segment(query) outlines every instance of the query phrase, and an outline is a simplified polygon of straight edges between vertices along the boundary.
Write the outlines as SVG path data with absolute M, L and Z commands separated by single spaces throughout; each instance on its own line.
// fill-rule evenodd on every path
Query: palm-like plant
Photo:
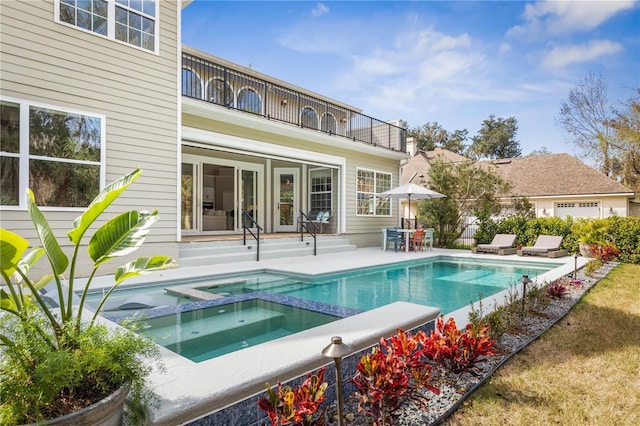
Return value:
M 27 189 L 26 204 L 41 245 L 27 252 L 31 243 L 16 233 L 0 228 L 0 265 L 4 286 L 0 286 L 0 352 L 3 356 L 0 363 L 0 400 L 4 401 L 0 408 L 0 423 L 9 419 L 9 412 L 22 411 L 27 420 L 42 420 L 41 406 L 36 404 L 29 409 L 10 407 L 5 403 L 4 392 L 15 391 L 16 387 L 12 387 L 11 380 L 37 380 L 37 370 L 51 354 L 81 352 L 97 346 L 88 342 L 93 336 L 107 346 L 110 340 L 103 331 L 104 326 L 96 323 L 97 316 L 110 294 L 126 279 L 174 265 L 174 261 L 166 256 L 139 258 L 118 268 L 114 275 L 114 282 L 91 317 L 84 310 L 85 297 L 100 266 L 109 260 L 130 254 L 141 246 L 151 227 L 157 220 L 157 211 L 151 212 L 131 210 L 113 217 L 98 228 L 88 242 L 88 254 L 93 263 L 93 268 L 80 293 L 79 303 L 73 304 L 76 297 L 76 271 L 82 240 L 90 227 L 125 189 L 141 175 L 142 171 L 138 168 L 104 188 L 81 215 L 74 221 L 72 230 L 67 233 L 73 247 L 73 253 L 70 260 L 63 251 L 45 217 L 36 204 L 32 191 Z M 118 379 L 107 378 L 112 388 L 131 381 L 134 393 L 138 393 L 150 369 L 142 367 L 130 351 L 125 357 L 129 363 L 123 372 L 116 357 L 105 358 L 105 365 L 92 366 L 93 374 L 117 374 L 113 368 L 120 369 L 117 373 Z M 136 354 L 155 355 L 152 343 L 144 344 L 141 337 L 130 334 L 131 350 Z M 29 271 L 43 255 L 48 260 L 50 272 L 36 280 L 29 278 Z M 52 304 L 42 296 L 41 290 L 52 282 L 57 292 L 57 303 Z M 120 339 L 116 350 L 127 352 L 126 345 Z M 93 377 L 84 383 L 102 383 L 101 377 Z M 120 334 L 115 341 L 124 337 Z M 28 334 L 30 339 L 23 339 Z

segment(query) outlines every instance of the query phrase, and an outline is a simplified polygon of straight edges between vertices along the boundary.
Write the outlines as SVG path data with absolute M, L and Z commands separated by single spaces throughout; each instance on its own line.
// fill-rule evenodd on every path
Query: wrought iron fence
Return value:
M 396 151 L 406 152 L 406 129 L 368 116 L 326 101 L 250 75 L 200 57 L 182 52 L 182 96 L 201 100 L 248 113 L 341 137 Z

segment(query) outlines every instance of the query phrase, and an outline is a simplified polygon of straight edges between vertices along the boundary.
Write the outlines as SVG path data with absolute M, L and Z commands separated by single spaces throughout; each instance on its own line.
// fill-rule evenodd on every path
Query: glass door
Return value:
M 297 185 L 298 187 L 298 169 L 288 168 L 276 168 L 274 179 L 274 196 L 276 203 L 276 210 L 275 215 L 276 221 L 275 232 L 297 232 L 297 222 L 299 206 Z
M 192 163 L 182 163 L 181 180 L 181 228 L 183 233 L 187 234 L 195 232 L 197 228 L 196 220 L 197 218 L 196 204 L 197 172 L 197 165 Z
M 258 172 L 256 171 L 243 169 L 239 171 L 239 177 L 240 181 L 239 186 L 240 190 L 239 195 L 239 204 L 254 221 L 249 220 L 243 214 L 242 219 L 242 225 L 254 229 L 255 225 L 253 221 L 260 225 L 260 215 L 258 199 Z

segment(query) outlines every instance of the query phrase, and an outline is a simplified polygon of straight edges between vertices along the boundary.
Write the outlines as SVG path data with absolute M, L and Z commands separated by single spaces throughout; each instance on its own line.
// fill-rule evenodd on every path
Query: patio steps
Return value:
M 179 251 L 180 258 L 179 263 L 181 267 L 201 266 L 246 261 L 256 261 L 256 240 L 247 240 L 247 244 L 243 245 L 242 239 L 232 241 L 214 241 L 181 243 Z M 260 240 L 260 260 L 286 258 L 313 255 L 313 239 L 306 236 L 302 242 L 299 237 L 288 237 L 286 238 L 269 238 Z M 347 238 L 334 235 L 317 237 L 317 255 L 323 254 L 354 251 L 357 247 L 351 244 Z

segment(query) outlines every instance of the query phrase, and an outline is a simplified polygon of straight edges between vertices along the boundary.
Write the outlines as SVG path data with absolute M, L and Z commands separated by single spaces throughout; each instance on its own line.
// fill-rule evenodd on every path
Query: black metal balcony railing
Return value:
M 406 143 L 406 129 L 359 113 L 308 95 L 255 77 L 187 53 L 182 53 L 182 95 L 253 114 L 342 137 L 405 153 Z

